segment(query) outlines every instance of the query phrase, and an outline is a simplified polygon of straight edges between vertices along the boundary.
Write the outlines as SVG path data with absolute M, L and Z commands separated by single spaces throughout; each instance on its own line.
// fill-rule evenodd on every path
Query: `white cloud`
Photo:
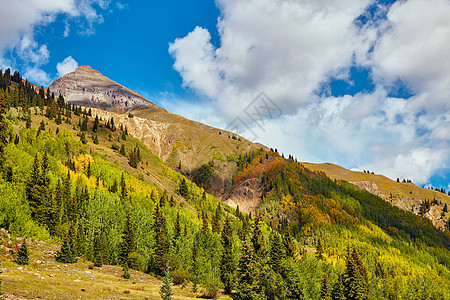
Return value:
M 373 1 L 335 1 L 219 0 L 221 14 L 218 23 L 220 42 L 218 47 L 212 46 L 210 33 L 205 28 L 197 27 L 185 37 L 177 39 L 169 46 L 169 52 L 175 58 L 174 67 L 182 77 L 184 86 L 210 99 L 224 118 L 229 120 L 242 115 L 244 108 L 262 91 L 269 95 L 284 112 L 278 119 L 267 119 L 263 127 L 253 126 L 243 134 L 250 138 L 256 134 L 258 141 L 307 161 L 339 163 L 349 168 L 369 169 L 392 177 L 409 178 L 419 184 L 426 183 L 435 172 L 450 166 L 450 140 L 449 136 L 450 110 L 450 61 L 448 57 L 450 46 L 450 2 L 446 0 L 435 0 L 432 5 L 426 0 L 399 1 L 390 7 L 375 4 L 378 8 L 371 20 L 362 25 L 354 20 L 362 14 L 369 15 L 365 10 Z M 325 92 L 320 96 L 319 89 L 335 78 L 348 79 L 350 66 L 363 66 L 371 70 L 376 87 L 374 92 L 334 97 Z M 389 93 L 399 87 L 399 82 L 410 88 L 415 95 L 408 99 L 390 97 Z M 197 120 L 204 121 L 202 114 L 193 110 Z
M 58 62 L 56 67 L 58 72 L 58 76 L 60 77 L 74 71 L 78 67 L 78 63 L 70 56 L 68 57 L 67 57 L 61 62 L 59 64 Z
M 234 116 L 262 91 L 274 98 L 284 111 L 290 111 L 309 101 L 312 92 L 320 87 L 321 82 L 331 75 L 339 76 L 347 72 L 347 68 L 352 62 L 355 49 L 366 47 L 366 42 L 359 38 L 358 32 L 362 30 L 352 23 L 356 17 L 363 13 L 370 1 L 347 0 L 341 1 L 292 1 L 256 0 L 248 1 L 231 0 L 219 2 L 222 14 L 218 24 L 221 41 L 220 47 L 216 49 L 210 42 L 210 33 L 205 29 L 198 27 L 185 37 L 174 41 L 168 50 L 175 59 L 174 68 L 182 75 L 184 85 L 201 94 L 217 100 L 222 111 L 230 117 Z
M 6 64 L 8 67 L 17 68 L 16 64 L 22 64 L 21 69 L 30 76 L 29 80 L 36 80 L 35 83 L 44 85 L 48 83 L 50 76 L 43 71 L 41 66 L 47 63 L 50 56 L 50 52 L 47 45 L 39 45 L 34 38 L 34 31 L 37 26 L 46 26 L 54 22 L 57 15 L 64 15 L 66 18 L 66 24 L 63 36 L 66 37 L 70 34 L 70 22 L 75 22 L 81 34 L 90 34 L 94 33 L 94 25 L 103 22 L 103 16 L 97 11 L 107 9 L 111 1 L 107 0 L 24 0 L 18 1 L 4 0 L 0 0 L 0 61 L 4 67 Z M 9 51 L 12 53 L 16 61 L 6 61 L 4 54 Z M 95 4 L 99 9 L 94 8 Z
M 39 85 L 46 86 L 50 84 L 51 80 L 49 76 L 46 72 L 41 69 L 37 67 L 33 67 L 26 70 L 24 75 L 23 75 L 28 81 L 33 82 Z

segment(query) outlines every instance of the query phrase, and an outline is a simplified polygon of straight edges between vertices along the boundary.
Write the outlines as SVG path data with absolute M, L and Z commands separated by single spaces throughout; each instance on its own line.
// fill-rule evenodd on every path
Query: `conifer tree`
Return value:
M 174 294 L 172 288 L 172 278 L 170 272 L 170 266 L 169 268 L 168 264 L 164 270 L 164 274 L 163 283 L 160 288 L 160 295 L 163 300 L 170 300 L 172 295 Z
M 227 215 L 221 237 L 221 240 L 223 248 L 220 267 L 221 271 L 221 280 L 224 285 L 224 289 L 226 294 L 230 294 L 232 290 L 233 286 L 233 270 L 235 269 L 233 261 L 233 235 L 230 218 Z
M 102 267 L 103 263 L 103 251 L 100 237 L 99 235 L 94 238 L 93 251 L 93 262 L 95 267 Z
M 123 231 L 122 238 L 122 243 L 119 257 L 119 261 L 124 265 L 128 263 L 128 258 L 130 253 L 134 252 L 135 247 L 134 240 L 134 231 L 132 222 L 131 221 L 130 214 L 128 211 L 126 221 Z
M 281 272 L 281 262 L 284 256 L 283 250 L 283 246 L 281 238 L 279 234 L 279 233 L 274 231 L 271 235 L 271 243 L 269 251 L 269 262 L 272 267 L 273 270 L 278 273 Z
M 130 279 L 131 276 L 130 276 L 128 263 L 124 263 L 126 264 L 123 266 L 123 270 L 124 274 L 123 272 L 122 277 L 126 279 Z
M 322 279 L 321 288 L 320 299 L 323 300 L 330 300 L 331 298 L 330 290 L 329 285 L 328 277 L 325 273 Z
M 26 127 L 27 129 L 31 128 L 32 119 L 31 118 L 31 114 L 28 114 L 26 122 Z
M 283 245 L 286 257 L 294 257 L 297 253 L 296 247 L 293 241 L 292 236 L 289 232 L 285 232 L 283 235 Z
M 346 270 L 344 274 L 344 293 L 347 299 L 353 299 L 357 300 L 364 299 L 368 299 L 369 293 L 369 287 L 367 274 L 364 266 L 363 265 L 355 248 L 353 248 L 348 250 L 348 256 L 346 266 Z
M 39 183 L 41 176 L 41 171 L 40 162 L 37 154 L 36 153 L 34 160 L 31 173 L 26 185 L 26 193 L 31 212 L 32 219 L 35 219 L 38 215 L 38 210 L 40 206 L 40 194 Z
M 120 154 L 123 156 L 126 156 L 125 145 L 123 144 L 121 144 L 121 147 L 119 153 Z
M 126 200 L 128 197 L 128 193 L 126 185 L 126 181 L 125 180 L 124 175 L 122 172 L 121 183 L 120 182 L 121 190 L 121 198 L 122 200 Z
M 179 186 L 178 192 L 183 198 L 187 199 L 188 195 L 188 187 L 185 178 L 183 178 L 180 183 Z
M 76 261 L 75 255 L 74 254 L 70 246 L 70 242 L 66 239 L 65 239 L 62 245 L 60 250 L 57 254 L 55 258 L 57 262 L 66 263 L 75 263 Z
M 344 293 L 344 276 L 342 275 L 340 275 L 334 285 L 332 290 L 331 297 L 332 300 L 346 300 L 346 297 Z
M 443 208 L 443 212 L 445 213 L 449 212 L 448 211 L 447 203 L 445 203 Z
M 261 228 L 260 219 L 258 215 L 257 215 L 255 219 L 253 234 L 251 240 L 253 247 L 255 255 L 262 255 L 264 251 L 264 237 Z
M 167 234 L 166 224 L 166 220 L 162 211 L 158 204 L 155 209 L 153 229 L 155 233 L 156 238 L 155 257 L 155 265 L 157 273 L 162 274 L 167 258 L 170 248 L 170 241 Z
M 323 254 L 324 250 L 323 249 L 322 243 L 320 238 L 319 237 L 318 242 L 316 250 L 316 255 L 317 259 L 322 260 L 324 259 Z
M 258 299 L 255 290 L 255 275 L 256 277 L 255 270 L 254 253 L 253 248 L 251 244 L 248 240 L 244 240 L 242 248 L 242 254 L 239 261 L 238 272 L 238 282 L 237 291 L 236 295 L 238 299 Z
M 179 212 L 177 212 L 177 215 L 175 225 L 175 239 L 179 239 L 180 235 L 181 235 L 180 218 Z
M 221 229 L 221 221 L 222 211 L 221 204 L 219 201 L 219 203 L 212 220 L 212 231 L 216 233 L 220 233 Z
M 194 292 L 197 292 L 197 287 L 198 281 L 199 271 L 198 258 L 199 260 L 198 253 L 198 248 L 196 240 L 195 239 L 193 243 L 192 254 L 192 272 L 194 276 L 193 289 Z
M 97 133 L 99 128 L 99 119 L 97 114 L 94 121 L 92 132 L 93 131 L 95 133 Z
M 24 242 L 19 249 L 17 253 L 17 257 L 15 261 L 17 264 L 22 265 L 28 265 L 29 263 L 29 251 L 25 241 Z

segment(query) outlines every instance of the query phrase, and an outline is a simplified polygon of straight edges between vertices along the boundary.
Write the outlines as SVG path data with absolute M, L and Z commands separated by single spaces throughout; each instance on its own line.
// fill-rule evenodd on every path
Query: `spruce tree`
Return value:
M 357 300 L 368 299 L 369 295 L 369 286 L 367 274 L 364 266 L 363 265 L 355 248 L 353 248 L 348 250 L 348 256 L 346 266 L 346 270 L 344 274 L 344 292 L 345 296 L 349 299 L 353 299 Z
M 322 300 L 330 300 L 331 298 L 330 290 L 329 285 L 328 277 L 325 273 L 322 279 L 321 289 L 320 298 Z
M 122 200 L 126 200 L 128 197 L 128 193 L 125 180 L 124 175 L 122 172 L 121 183 L 120 182 L 121 191 L 121 198 Z
M 232 290 L 233 286 L 233 270 L 235 269 L 233 261 L 233 233 L 230 220 L 227 215 L 221 237 L 222 247 L 223 245 L 223 250 L 221 258 L 221 266 L 220 264 L 221 273 L 220 275 L 222 283 L 224 284 L 224 289 L 226 294 L 230 294 Z
M 99 235 L 94 238 L 93 251 L 93 262 L 95 267 L 102 267 L 103 263 L 103 251 L 101 241 L 101 239 Z
M 97 114 L 94 121 L 92 132 L 93 131 L 95 133 L 97 133 L 99 128 L 99 119 Z
M 239 299 L 258 299 L 255 290 L 256 289 L 255 282 L 257 275 L 255 271 L 254 251 L 251 244 L 248 240 L 244 240 L 242 248 L 242 254 L 239 261 L 239 265 L 237 270 L 238 274 L 238 283 L 236 297 Z
M 164 274 L 163 283 L 160 288 L 160 295 L 163 300 L 170 300 L 172 295 L 174 294 L 172 288 L 172 278 L 170 272 L 170 266 L 169 268 L 168 264 L 164 270 Z
M 264 237 L 261 228 L 260 219 L 258 215 L 257 215 L 255 219 L 254 228 L 252 238 L 251 240 L 253 247 L 255 255 L 262 256 L 263 256 L 264 250 Z
M 193 288 L 193 292 L 197 292 L 197 288 L 199 272 L 198 258 L 199 260 L 198 253 L 198 248 L 196 240 L 194 239 L 192 251 L 192 264 L 191 269 L 192 267 L 192 273 L 194 276 Z
M 119 257 L 119 261 L 124 265 L 128 263 L 128 258 L 131 253 L 134 252 L 135 248 L 134 239 L 134 232 L 133 225 L 131 221 L 130 213 L 128 211 L 126 221 L 123 231 L 122 238 L 122 243 L 120 252 Z
M 281 263 L 284 256 L 283 249 L 283 245 L 279 233 L 274 231 L 271 236 L 271 243 L 269 253 L 269 262 L 275 272 L 280 273 L 281 271 Z
M 175 225 L 175 239 L 179 239 L 180 235 L 181 235 L 180 218 L 179 212 L 177 212 L 177 215 Z
M 188 187 L 185 178 L 183 178 L 180 183 L 179 186 L 178 192 L 183 198 L 187 199 L 188 195 Z
M 448 211 L 447 203 L 445 203 L 443 208 L 443 212 L 445 213 L 449 212 Z
M 322 260 L 324 259 L 323 254 L 324 252 L 321 239 L 319 237 L 316 250 L 316 255 L 317 259 Z
M 71 249 L 70 244 L 70 242 L 66 239 L 65 239 L 62 245 L 60 250 L 57 254 L 55 258 L 57 262 L 66 263 L 75 263 L 76 261 L 75 255 L 74 254 Z
M 24 242 L 19 249 L 17 253 L 17 256 L 15 262 L 20 265 L 28 265 L 29 263 L 29 251 L 27 246 L 25 242 Z
M 332 290 L 331 297 L 332 300 L 346 300 L 346 298 L 344 288 L 344 276 L 342 275 L 340 275 L 334 285 Z

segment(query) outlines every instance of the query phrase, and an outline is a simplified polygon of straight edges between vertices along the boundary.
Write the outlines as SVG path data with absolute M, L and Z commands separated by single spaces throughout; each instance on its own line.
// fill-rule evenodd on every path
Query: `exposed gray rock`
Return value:
M 49 88 L 57 97 L 61 95 L 71 104 L 94 107 L 107 110 L 111 110 L 125 112 L 138 108 L 149 108 L 158 111 L 165 111 L 135 92 L 107 78 L 97 71 L 88 66 L 80 66 L 75 71 L 65 75 L 52 83 Z

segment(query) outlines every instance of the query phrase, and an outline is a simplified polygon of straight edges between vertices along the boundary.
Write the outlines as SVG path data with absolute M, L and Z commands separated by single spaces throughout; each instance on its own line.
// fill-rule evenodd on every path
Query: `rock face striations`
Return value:
M 157 106 L 135 92 L 107 78 L 97 71 L 88 66 L 80 66 L 75 71 L 65 75 L 52 83 L 49 88 L 57 96 L 62 95 L 66 100 L 72 104 L 94 107 L 106 110 L 121 112 L 126 112 L 134 109 L 138 109 L 142 108 L 149 109 L 156 111 L 166 111 Z

